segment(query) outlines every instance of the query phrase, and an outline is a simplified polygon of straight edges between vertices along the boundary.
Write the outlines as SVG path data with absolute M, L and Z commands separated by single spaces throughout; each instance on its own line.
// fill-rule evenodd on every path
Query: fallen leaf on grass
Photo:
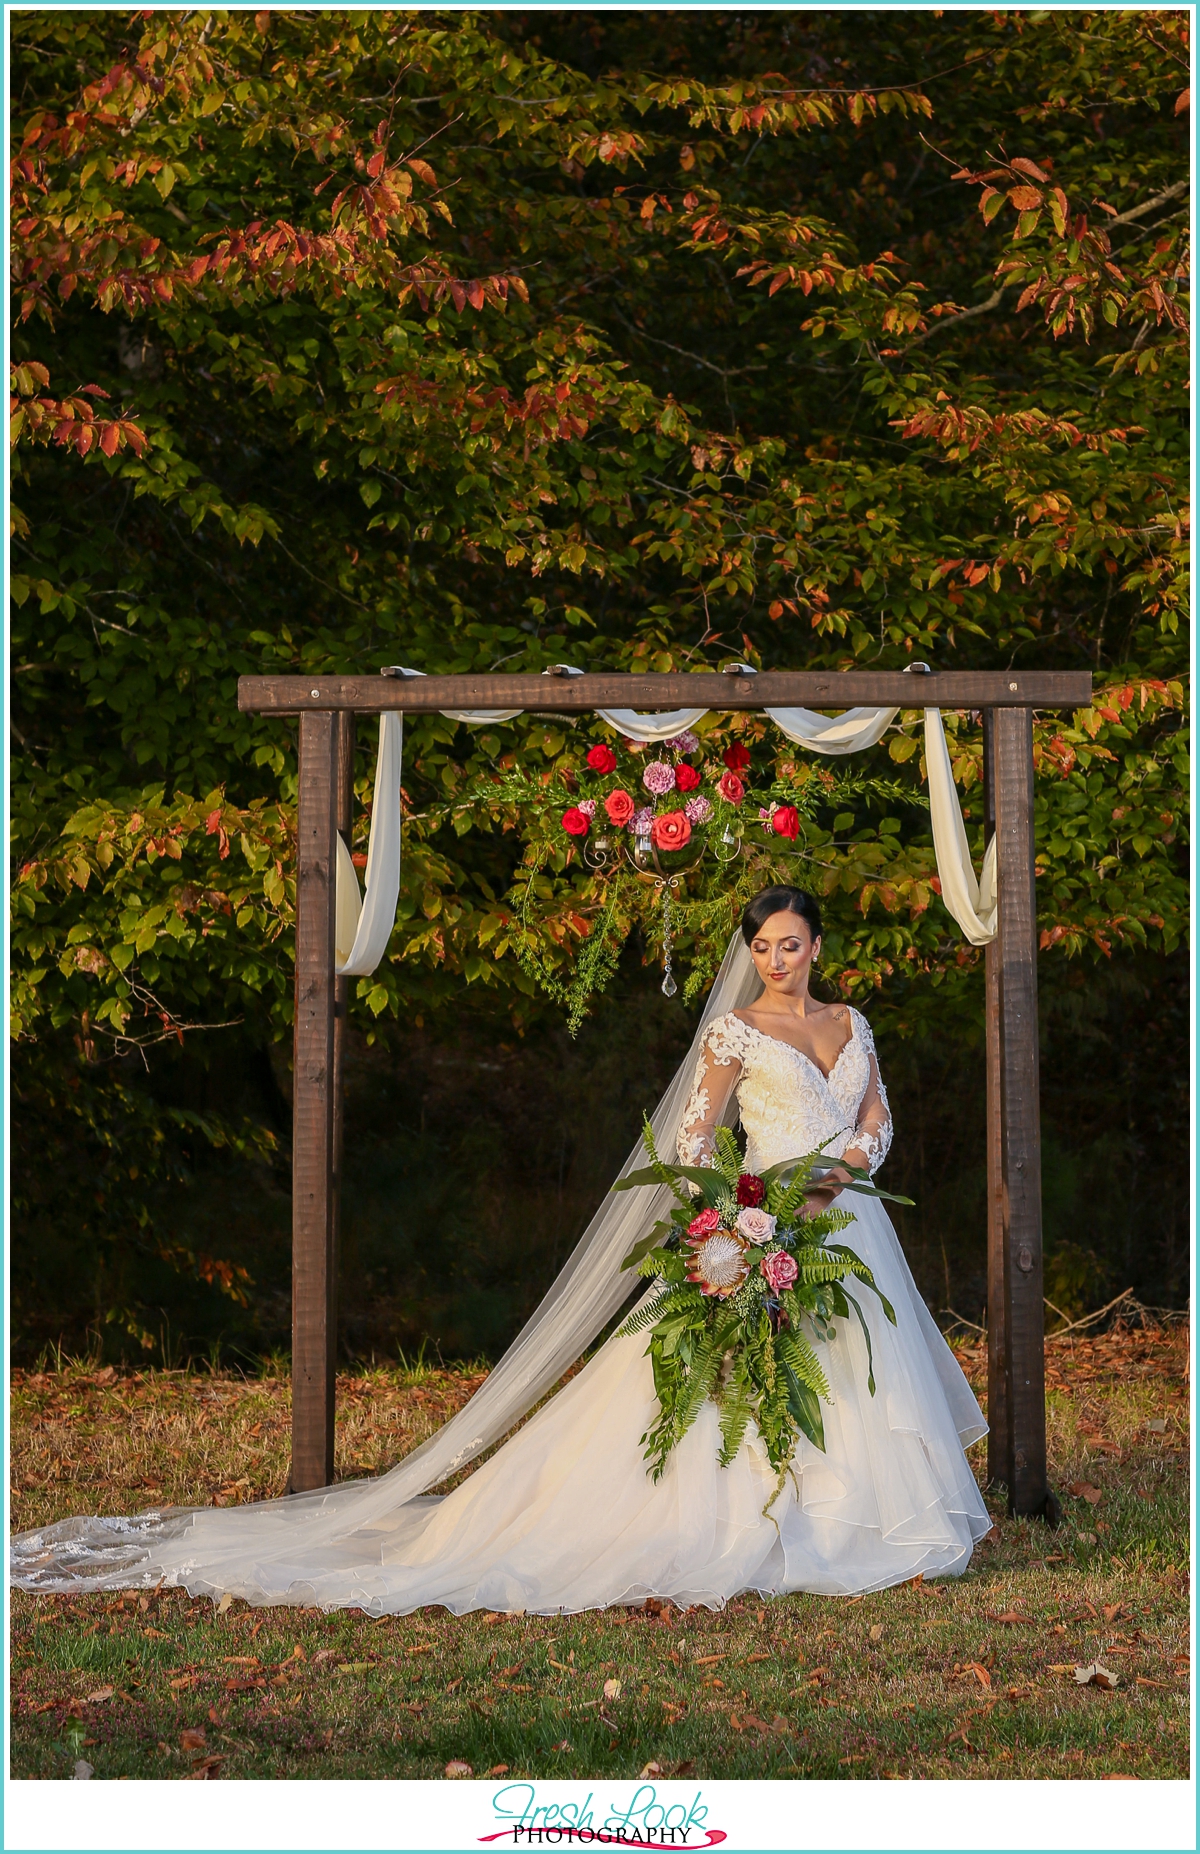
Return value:
M 86 1696 L 85 1704 L 100 1704 L 109 1701 L 114 1696 L 115 1688 L 108 1686 L 99 1689 Z
M 749 1665 L 770 1661 L 773 1657 L 770 1653 L 764 1652 L 757 1652 L 746 1657 L 746 1664 Z
M 556 1752 L 570 1752 L 572 1748 L 568 1740 L 563 1740 L 552 1746 L 551 1749 Z
M 1131 1773 L 1103 1773 L 1100 1780 L 1139 1780 Z
M 214 1780 L 219 1776 L 221 1764 L 226 1760 L 223 1754 L 213 1754 L 206 1757 L 186 1774 L 185 1780 Z
M 1096 1505 L 1103 1497 L 1102 1491 L 1091 1483 L 1085 1482 L 1072 1482 L 1067 1487 L 1066 1491 L 1072 1496 L 1083 1499 L 1090 1505 Z
M 144 1627 L 141 1631 L 142 1635 L 147 1638 L 167 1640 L 171 1638 L 167 1633 L 151 1627 Z
M 225 1593 L 221 1597 L 218 1603 L 216 1612 L 219 1616 L 227 1613 L 232 1606 L 235 1598 L 229 1593 Z
M 498 1677 L 504 1679 L 510 1679 L 522 1670 L 525 1664 L 524 1662 L 520 1662 L 499 1670 Z
M 170 1688 L 175 1691 L 187 1689 L 193 1686 L 199 1681 L 200 1675 L 195 1672 L 189 1672 L 169 1681 Z
M 984 1689 L 990 1690 L 992 1685 L 991 1676 L 987 1669 L 980 1662 L 972 1662 L 964 1666 L 963 1670 L 964 1674 L 973 1674 Z
M 610 1678 L 605 1681 L 603 1687 L 603 1698 L 607 1701 L 614 1701 L 620 1699 L 622 1684 L 619 1678 Z
M 360 1674 L 369 1671 L 370 1666 L 369 1662 L 356 1662 L 352 1663 L 340 1663 L 335 1670 L 340 1674 Z
M 464 1677 L 460 1676 L 446 1685 L 445 1692 L 448 1694 L 453 1693 L 462 1683 Z
M 639 1780 L 663 1776 L 662 1766 L 656 1761 L 651 1761 L 644 1765 L 639 1774 Z
M 435 1653 L 435 1648 L 433 1644 L 419 1644 L 409 1646 L 406 1651 L 408 1655 L 412 1656 L 430 1654 Z
M 452 1760 L 444 1767 L 444 1776 L 449 1779 L 471 1778 L 474 1774 L 473 1767 L 467 1762 L 460 1760 Z
M 1102 1611 L 1105 1622 L 1110 1625 L 1118 1619 L 1127 1616 L 1126 1606 L 1119 1602 L 1115 1604 L 1102 1606 Z
M 1036 1619 L 1017 1610 L 1011 1609 L 1002 1613 L 985 1612 L 987 1619 L 997 1623 L 1008 1625 L 1021 1624 L 1038 1627 Z
M 727 1658 L 726 1653 L 715 1653 L 695 1658 L 690 1665 L 694 1667 L 703 1667 L 715 1664 Z
M 764 1732 L 769 1729 L 767 1722 L 751 1713 L 742 1718 L 734 1711 L 730 1716 L 730 1727 L 737 1732 Z
M 872 1644 L 876 1644 L 883 1640 L 884 1629 L 883 1624 L 877 1623 L 872 1625 L 869 1631 L 869 1640 Z
M 1171 1683 L 1144 1676 L 1137 1675 L 1135 1685 L 1144 1687 L 1170 1690 Z
M 1118 1676 L 1098 1662 L 1084 1667 L 1078 1666 L 1073 1670 L 1076 1683 L 1081 1686 L 1094 1685 L 1106 1690 L 1116 1689 L 1118 1682 Z
M 508 1774 L 510 1767 L 509 1765 L 502 1763 L 489 1768 L 486 1774 L 489 1777 L 496 1777 Z
M 180 1739 L 180 1749 L 185 1752 L 193 1752 L 201 1750 L 206 1747 L 206 1730 L 204 1726 L 183 1729 Z

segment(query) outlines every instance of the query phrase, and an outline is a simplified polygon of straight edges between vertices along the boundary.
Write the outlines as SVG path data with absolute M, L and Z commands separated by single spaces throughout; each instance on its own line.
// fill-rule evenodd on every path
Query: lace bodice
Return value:
M 892 1122 L 869 1025 L 858 1011 L 851 1009 L 852 1033 L 826 1077 L 816 1063 L 793 1045 L 751 1026 L 731 1012 L 714 1020 L 703 1041 L 692 1090 L 679 1127 L 678 1150 L 681 1163 L 703 1165 L 712 1149 L 714 1134 L 735 1088 L 747 1145 L 746 1164 L 753 1171 L 818 1150 L 877 1171 L 891 1146 Z

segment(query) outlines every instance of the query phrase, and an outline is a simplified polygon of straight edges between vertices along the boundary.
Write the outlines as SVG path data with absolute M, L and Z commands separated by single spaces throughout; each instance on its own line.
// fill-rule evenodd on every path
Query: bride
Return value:
M 664 1186 L 621 1192 L 601 1209 L 539 1309 L 467 1407 L 384 1477 L 233 1509 L 163 1509 L 128 1518 L 71 1519 L 13 1540 L 13 1582 L 31 1591 L 75 1591 L 167 1585 L 249 1601 L 405 1614 L 423 1606 L 548 1614 L 660 1599 L 719 1608 L 738 1592 L 856 1594 L 923 1575 L 961 1573 L 990 1521 L 963 1450 L 987 1432 L 978 1406 L 917 1290 L 881 1201 L 857 1195 L 847 1237 L 895 1308 L 896 1324 L 865 1308 L 874 1351 L 875 1395 L 868 1394 L 865 1337 L 846 1321 L 816 1345 L 833 1395 L 824 1412 L 825 1452 L 800 1436 L 782 1492 L 752 1425 L 733 1463 L 719 1467 L 719 1411 L 710 1401 L 653 1482 L 639 1443 L 658 1411 L 644 1336 L 613 1337 L 493 1455 L 447 1495 L 427 1493 L 512 1429 L 612 1318 L 630 1292 L 620 1262 L 668 1206 Z M 853 1007 L 814 1000 L 808 982 L 822 942 L 817 904 L 800 889 L 772 887 L 751 901 L 721 969 L 690 1055 L 652 1119 L 659 1148 L 704 1165 L 721 1122 L 740 1117 L 751 1171 L 816 1150 L 874 1173 L 890 1147 L 892 1124 L 868 1023 Z M 835 1164 L 812 1199 L 828 1203 L 850 1176 Z M 642 1163 L 640 1145 L 623 1170 Z

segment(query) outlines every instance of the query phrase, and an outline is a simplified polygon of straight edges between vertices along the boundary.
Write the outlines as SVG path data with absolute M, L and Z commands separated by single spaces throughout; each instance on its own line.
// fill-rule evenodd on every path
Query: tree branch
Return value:
M 920 345 L 943 329 L 987 312 L 996 307 L 1002 299 L 1006 285 L 1000 285 L 986 301 L 950 316 L 940 318 L 922 333 L 917 335 L 908 344 L 906 351 Z

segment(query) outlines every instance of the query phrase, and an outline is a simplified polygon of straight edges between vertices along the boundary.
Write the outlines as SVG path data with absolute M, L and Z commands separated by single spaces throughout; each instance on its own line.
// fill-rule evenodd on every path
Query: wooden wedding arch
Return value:
M 1089 706 L 1090 672 L 940 672 L 921 677 L 920 704 L 910 672 L 851 671 L 669 674 L 583 674 L 557 679 L 552 693 L 539 675 L 459 675 L 419 677 L 241 677 L 238 698 L 240 711 L 299 715 L 298 863 L 294 1039 L 292 1492 L 329 1485 L 334 1471 L 336 1311 L 339 1194 L 342 1169 L 342 1063 L 350 980 L 335 977 L 336 833 L 350 838 L 356 715 L 458 709 L 575 714 L 616 707 L 639 710 L 893 707 L 980 710 L 984 719 L 984 800 L 987 837 L 997 837 L 998 933 L 986 949 L 989 1482 L 1006 1487 L 1012 1512 L 1055 1520 L 1059 1510 L 1046 1473 L 1032 710 Z

